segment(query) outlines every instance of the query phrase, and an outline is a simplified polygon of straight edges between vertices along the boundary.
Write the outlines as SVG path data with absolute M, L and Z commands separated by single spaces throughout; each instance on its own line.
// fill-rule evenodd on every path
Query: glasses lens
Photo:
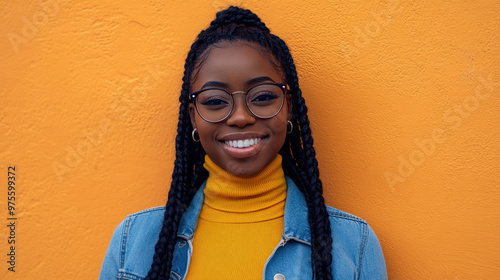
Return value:
M 283 105 L 284 100 L 284 96 L 282 88 L 280 86 L 271 84 L 264 84 L 255 87 L 251 89 L 248 93 L 246 97 L 248 107 L 252 113 L 259 117 L 266 118 L 272 117 L 278 113 L 281 109 Z
M 216 122 L 221 120 L 225 118 L 231 111 L 232 106 L 233 102 L 232 96 L 228 93 L 222 90 L 216 89 L 209 89 L 202 92 L 198 95 L 196 99 L 197 107 L 199 113 L 202 117 L 208 121 Z

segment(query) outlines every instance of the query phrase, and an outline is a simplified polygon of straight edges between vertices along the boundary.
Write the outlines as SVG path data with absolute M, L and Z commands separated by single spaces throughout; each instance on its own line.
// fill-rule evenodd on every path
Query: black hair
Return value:
M 288 47 L 282 39 L 272 34 L 260 18 L 249 10 L 232 6 L 218 13 L 208 28 L 202 31 L 192 45 L 185 62 L 185 68 L 180 99 L 180 107 L 176 141 L 176 158 L 163 223 L 156 246 L 152 264 L 146 279 L 169 279 L 173 257 L 173 253 L 177 240 L 177 232 L 180 219 L 200 185 L 207 179 L 208 173 L 203 167 L 205 153 L 200 144 L 191 139 L 192 128 L 188 108 L 190 100 L 191 82 L 200 66 L 207 57 L 210 50 L 216 43 L 242 41 L 254 44 L 276 59 L 278 66 L 283 73 L 292 98 L 292 116 L 293 132 L 288 135 L 280 152 L 282 158 L 284 173 L 294 181 L 305 197 L 308 209 L 308 218 L 311 234 L 311 258 L 313 278 L 318 280 L 333 279 L 331 268 L 332 256 L 332 243 L 330 223 L 322 192 L 322 187 L 307 113 L 307 108 L 299 86 L 296 69 Z

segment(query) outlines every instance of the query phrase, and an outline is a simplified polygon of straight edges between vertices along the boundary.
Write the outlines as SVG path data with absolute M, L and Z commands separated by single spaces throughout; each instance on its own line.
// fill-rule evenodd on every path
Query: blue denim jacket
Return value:
M 161 229 L 164 215 L 164 207 L 156 207 L 130 215 L 118 225 L 113 235 L 104 259 L 99 279 L 119 279 L 136 280 L 143 279 L 150 269 L 159 233 Z M 372 280 L 387 279 L 385 263 L 381 247 L 375 233 L 365 221 L 352 215 L 333 208 L 327 207 L 330 218 L 333 242 L 332 257 L 333 255 L 332 270 L 335 279 L 341 280 L 350 279 L 368 279 Z M 281 240 L 267 260 L 263 272 L 263 280 L 284 279 L 288 280 L 297 279 L 312 279 L 311 252 L 311 238 L 307 215 L 308 211 L 304 197 L 292 180 L 287 177 L 287 195 L 284 214 L 284 227 Z M 182 217 L 179 226 L 170 279 L 184 279 L 189 267 L 190 259 L 193 249 L 192 242 L 199 214 L 202 207 L 204 198 L 203 191 L 205 184 L 203 184 L 195 195 L 190 205 Z M 246 279 L 244 275 L 239 279 Z

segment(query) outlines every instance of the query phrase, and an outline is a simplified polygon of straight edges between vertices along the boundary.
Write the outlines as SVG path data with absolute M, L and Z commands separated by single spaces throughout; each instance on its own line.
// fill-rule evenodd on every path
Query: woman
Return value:
M 129 216 L 117 227 L 106 254 L 99 279 L 369 279 L 387 279 L 384 259 L 378 239 L 366 222 L 356 217 L 324 205 L 322 189 L 305 102 L 302 96 L 294 63 L 286 44 L 269 30 L 252 11 L 233 7 L 219 12 L 209 27 L 200 33 L 187 56 L 180 100 L 180 109 L 176 143 L 176 157 L 167 206 L 145 210 Z

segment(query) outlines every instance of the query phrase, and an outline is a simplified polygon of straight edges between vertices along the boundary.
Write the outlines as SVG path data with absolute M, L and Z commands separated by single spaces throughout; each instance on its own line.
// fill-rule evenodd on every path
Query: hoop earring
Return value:
M 193 141 L 197 143 L 201 141 L 200 140 L 199 138 L 197 139 L 195 138 L 195 134 L 197 130 L 197 128 L 194 128 L 192 132 L 192 137 Z
M 293 125 L 291 121 L 289 119 L 287 122 L 287 134 L 291 134 L 293 130 Z M 288 126 L 290 126 L 290 130 L 288 130 Z

